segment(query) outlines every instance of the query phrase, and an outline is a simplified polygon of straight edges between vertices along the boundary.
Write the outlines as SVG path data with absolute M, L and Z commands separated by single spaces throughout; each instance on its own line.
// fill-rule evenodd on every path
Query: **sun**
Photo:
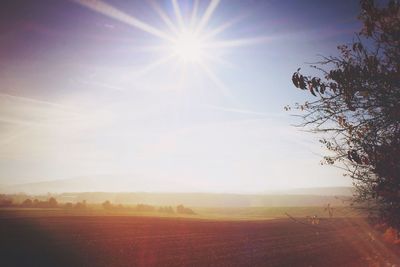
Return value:
M 220 88 L 225 90 L 225 86 L 214 73 L 210 67 L 211 64 L 226 65 L 233 65 L 228 61 L 220 56 L 226 54 L 226 50 L 238 47 L 268 42 L 271 39 L 267 36 L 249 38 L 227 39 L 221 38 L 220 34 L 225 31 L 244 17 L 242 16 L 226 21 L 219 25 L 215 26 L 211 26 L 209 22 L 218 6 L 221 0 L 210 0 L 205 9 L 200 7 L 200 3 L 204 3 L 205 1 L 196 0 L 192 1 L 191 11 L 183 14 L 179 5 L 178 0 L 167 1 L 175 14 L 175 18 L 171 18 L 159 5 L 156 0 L 148 0 L 152 7 L 159 17 L 164 23 L 167 29 L 160 29 L 118 9 L 102 0 L 71 0 L 92 10 L 117 20 L 159 38 L 163 42 L 160 42 L 159 51 L 163 52 L 167 51 L 166 55 L 146 66 L 136 73 L 136 77 L 147 74 L 154 69 L 160 66 L 168 63 L 172 60 L 182 63 L 186 69 L 189 63 L 200 68 L 206 76 Z M 203 14 L 198 14 L 199 10 L 203 10 Z
M 176 40 L 172 43 L 172 47 L 173 53 L 177 55 L 179 59 L 185 62 L 200 62 L 204 56 L 205 51 L 204 50 L 204 45 L 200 37 L 193 32 L 189 31 L 183 31 L 177 36 Z

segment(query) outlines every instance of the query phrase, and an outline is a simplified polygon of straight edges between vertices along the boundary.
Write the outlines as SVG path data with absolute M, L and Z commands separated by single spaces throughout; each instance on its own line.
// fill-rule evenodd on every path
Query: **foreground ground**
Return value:
M 41 214 L 39 210 L 35 215 L 29 214 L 25 216 L 10 212 L 0 213 L 0 266 L 7 266 L 400 266 L 397 250 L 382 243 L 377 235 L 363 220 L 355 218 L 328 219 L 322 220 L 318 226 L 308 225 L 306 221 L 296 222 L 290 219 L 280 219 L 261 221 L 224 221 L 177 218 L 165 218 L 122 216 L 67 216 L 63 215 L 51 216 L 48 212 Z

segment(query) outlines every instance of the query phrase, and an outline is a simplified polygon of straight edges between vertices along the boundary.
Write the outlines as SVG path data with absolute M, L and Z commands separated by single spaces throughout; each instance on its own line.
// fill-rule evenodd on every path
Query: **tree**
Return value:
M 338 45 L 339 56 L 323 57 L 322 61 L 317 63 L 313 67 L 321 73 L 322 78 L 302 75 L 299 68 L 292 76 L 292 81 L 296 87 L 311 93 L 316 98 L 303 104 L 296 104 L 294 108 L 301 111 L 303 120 L 301 126 L 306 127 L 312 132 L 321 134 L 321 141 L 331 153 L 325 157 L 323 163 L 332 164 L 344 169 L 345 173 L 353 179 L 356 190 L 354 201 L 361 207 L 367 208 L 370 213 L 377 216 L 385 222 L 399 229 L 400 225 L 400 68 L 400 2 L 393 0 L 389 1 L 386 6 L 377 6 L 373 0 L 361 0 L 361 13 L 359 17 L 363 24 L 362 28 L 351 45 Z
M 78 202 L 76 203 L 74 208 L 79 210 L 83 210 L 87 208 L 87 205 L 86 200 L 81 201 L 83 202 Z
M 48 202 L 48 206 L 51 208 L 55 208 L 59 205 L 58 204 L 57 200 L 53 197 L 49 198 Z
M 0 199 L 0 207 L 8 207 L 12 206 L 13 202 L 11 199 Z
M 112 205 L 110 201 L 108 200 L 106 200 L 106 201 L 102 203 L 102 205 L 103 209 L 108 210 L 112 209 Z
M 31 207 L 33 204 L 32 200 L 28 198 L 29 199 L 26 199 L 20 204 L 24 207 Z
M 181 204 L 176 207 L 176 212 L 180 214 L 185 214 L 194 215 L 195 213 L 192 209 L 185 207 Z
M 66 202 L 68 203 L 65 203 L 64 207 L 67 209 L 72 209 L 73 208 L 73 204 L 70 202 Z

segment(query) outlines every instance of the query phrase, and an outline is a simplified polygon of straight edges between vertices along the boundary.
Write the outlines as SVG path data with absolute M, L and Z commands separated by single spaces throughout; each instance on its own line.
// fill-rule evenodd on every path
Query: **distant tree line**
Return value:
M 126 211 L 147 212 L 157 212 L 171 214 L 183 214 L 192 215 L 196 214 L 193 210 L 189 208 L 182 205 L 178 205 L 175 210 L 172 206 L 162 206 L 157 208 L 157 207 L 151 205 L 145 204 L 138 204 L 135 206 L 124 206 L 120 204 L 113 204 L 108 200 L 104 202 L 103 201 L 102 206 L 104 210 L 113 211 Z
M 59 206 L 58 202 L 57 201 L 54 197 L 50 197 L 49 199 L 45 200 L 32 199 L 28 198 L 19 203 L 15 202 L 12 198 L 2 196 L 1 198 L 0 196 L 0 207 L 14 207 L 35 208 L 58 208 Z
M 32 198 L 25 198 L 23 201 L 19 198 L 15 198 L 15 195 L 9 195 L 11 196 L 4 195 L 0 195 L 0 207 L 7 208 L 55 208 L 78 209 L 87 209 L 87 204 L 85 200 L 79 202 L 73 203 L 69 202 L 65 203 L 59 203 L 55 197 L 50 197 L 44 200 L 36 198 L 30 199 Z
M 32 199 L 27 199 L 23 201 L 20 205 L 20 206 L 30 208 L 28 207 L 43 208 L 56 208 L 58 207 L 58 203 L 56 199 L 53 196 L 46 201 L 41 201 L 37 199 L 31 200 Z
M 178 205 L 176 209 L 176 212 L 182 214 L 195 214 L 193 210 L 189 208 L 185 207 L 182 205 Z
M 95 208 L 100 206 L 97 204 L 88 204 L 86 200 L 84 200 L 74 203 L 70 202 L 62 203 L 58 202 L 56 198 L 51 196 L 47 198 L 41 197 L 36 198 L 28 197 L 24 194 L 12 195 L 0 195 L 0 207 L 7 208 L 46 208 L 73 209 L 82 210 L 90 207 Z M 191 208 L 185 207 L 183 204 L 179 205 L 175 208 L 171 206 L 154 206 L 140 203 L 136 205 L 130 205 L 114 204 L 107 200 L 101 204 L 101 208 L 107 211 L 115 211 L 138 212 L 156 212 L 168 214 L 181 214 L 192 215 L 196 214 Z

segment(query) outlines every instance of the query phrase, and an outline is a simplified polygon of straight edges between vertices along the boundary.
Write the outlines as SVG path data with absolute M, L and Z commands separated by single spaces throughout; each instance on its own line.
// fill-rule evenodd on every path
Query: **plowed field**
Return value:
M 295 222 L 289 219 L 281 219 L 261 221 L 219 221 L 176 218 L 161 218 L 122 216 L 46 216 L 24 217 L 0 216 L 0 266 L 394 266 L 400 266 L 395 250 L 387 248 L 361 219 L 331 219 L 322 221 L 317 227 Z

